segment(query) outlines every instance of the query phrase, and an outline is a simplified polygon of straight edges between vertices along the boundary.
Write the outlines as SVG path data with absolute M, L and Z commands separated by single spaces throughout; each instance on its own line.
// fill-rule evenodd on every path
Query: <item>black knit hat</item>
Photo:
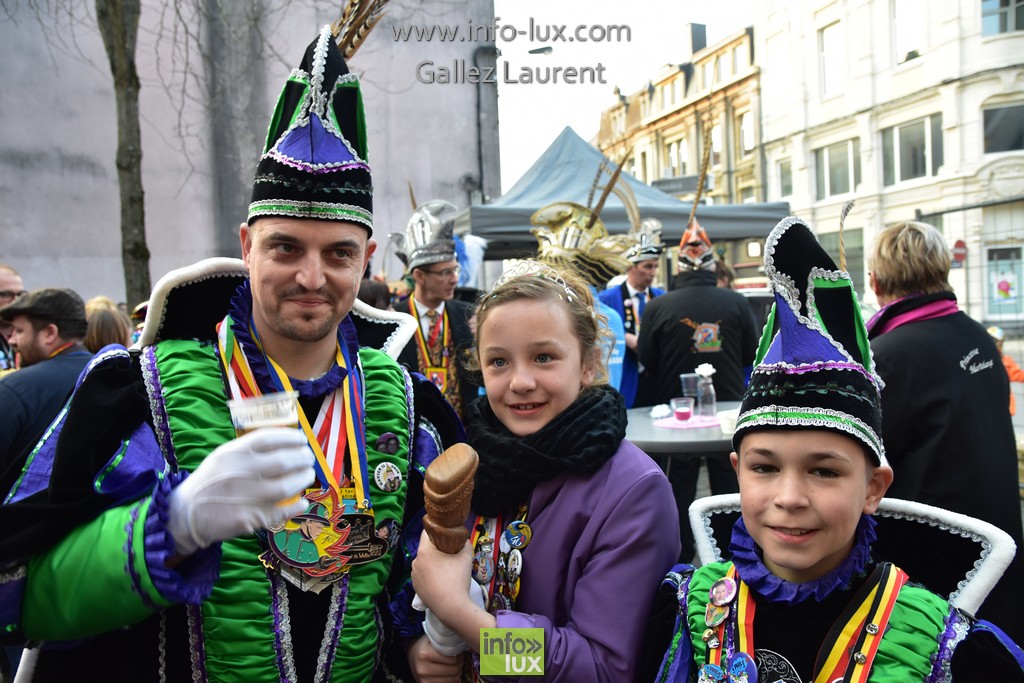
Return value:
M 789 217 L 780 222 L 767 238 L 764 257 L 765 271 L 775 291 L 775 301 L 761 339 L 749 385 L 744 395 L 732 442 L 737 450 L 744 433 L 770 428 L 797 429 L 826 429 L 840 432 L 862 443 L 878 465 L 887 465 L 881 435 L 880 392 L 883 384 L 873 368 L 871 351 L 857 297 L 848 273 L 839 269 L 820 245 L 808 226 L 797 218 Z
M 356 222 L 372 233 L 372 183 L 367 157 L 365 118 L 358 78 L 350 73 L 328 24 L 307 48 L 300 66 L 291 73 L 280 96 L 270 125 L 264 150 L 257 166 L 248 218 L 249 223 L 262 216 L 283 216 Z

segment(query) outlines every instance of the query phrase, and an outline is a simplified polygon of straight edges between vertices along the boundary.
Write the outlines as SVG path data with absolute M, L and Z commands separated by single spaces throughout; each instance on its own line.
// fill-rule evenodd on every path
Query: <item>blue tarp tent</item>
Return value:
M 470 206 L 456 217 L 456 232 L 469 232 L 488 240 L 487 260 L 524 256 L 535 252 L 537 239 L 529 232 L 531 215 L 544 206 L 559 201 L 570 201 L 586 205 L 597 170 L 606 157 L 582 138 L 568 126 L 507 193 L 490 204 Z M 787 201 L 757 204 L 698 206 L 697 219 L 706 230 L 713 241 L 767 235 L 777 222 L 790 213 Z M 663 224 L 663 241 L 668 244 L 679 243 L 691 206 L 624 173 L 620 176 L 628 183 L 636 198 L 642 218 L 655 217 Z M 601 215 L 602 220 L 612 234 L 626 233 L 630 227 L 625 208 L 617 196 L 610 194 Z M 615 165 L 608 161 L 609 172 L 604 174 L 602 182 L 606 183 Z M 598 201 L 596 192 L 592 202 Z

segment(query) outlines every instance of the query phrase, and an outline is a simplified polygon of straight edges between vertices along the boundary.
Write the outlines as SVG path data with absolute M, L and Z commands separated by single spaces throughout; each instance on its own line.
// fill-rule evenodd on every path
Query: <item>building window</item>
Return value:
M 732 53 L 733 69 L 733 73 L 737 73 L 743 71 L 748 66 L 747 59 L 747 52 L 746 45 L 741 43 L 733 48 Z
M 1024 30 L 1024 0 L 982 0 L 982 34 L 986 36 Z
M 702 69 L 702 81 L 704 89 L 710 89 L 712 85 L 711 80 L 711 64 L 708 60 L 701 65 Z
M 714 77 L 715 83 L 720 83 L 722 80 L 722 56 L 717 56 L 714 61 Z
M 778 163 L 780 191 L 779 197 L 787 197 L 792 195 L 792 167 L 790 159 Z
M 883 171 L 883 182 L 886 187 L 901 181 L 936 175 L 943 162 L 942 117 L 940 113 L 905 124 L 888 128 L 882 130 Z
M 987 277 L 985 298 L 987 318 L 1003 319 L 1008 318 L 1017 320 L 1024 311 L 1020 289 L 1024 266 L 1021 259 L 1022 251 L 1020 247 L 987 248 Z
M 740 146 L 741 156 L 749 156 L 755 147 L 753 113 L 748 111 L 740 115 L 739 119 L 740 141 Z
M 818 30 L 818 41 L 820 76 L 820 90 L 823 96 L 832 96 L 842 93 L 845 87 L 846 73 L 845 53 L 846 55 L 844 31 L 838 22 Z
M 676 177 L 678 170 L 678 141 L 668 142 L 666 146 L 666 166 L 662 177 Z
M 711 137 L 712 147 L 709 165 L 713 167 L 719 165 L 721 161 L 722 139 L 722 131 L 721 126 L 716 124 L 712 129 Z
M 740 189 L 740 203 L 746 204 L 755 202 L 754 188 L 750 187 Z
M 844 249 L 847 269 L 856 290 L 863 296 L 865 282 L 865 278 L 863 230 L 859 228 L 855 229 L 847 228 L 843 233 Z M 839 250 L 840 239 L 838 231 L 818 235 L 819 242 L 824 250 L 830 255 L 837 265 L 840 263 Z
M 920 56 L 924 41 L 924 9 L 923 0 L 891 0 L 892 30 L 893 47 L 895 63 L 900 64 Z
M 984 110 L 984 153 L 1024 150 L 1024 105 L 1017 105 L 988 109 Z
M 860 181 L 861 170 L 860 163 L 860 150 L 859 139 L 856 138 L 815 150 L 817 195 L 818 200 L 854 191 Z
M 678 141 L 678 176 L 686 176 L 689 157 L 689 152 L 687 139 L 683 138 Z

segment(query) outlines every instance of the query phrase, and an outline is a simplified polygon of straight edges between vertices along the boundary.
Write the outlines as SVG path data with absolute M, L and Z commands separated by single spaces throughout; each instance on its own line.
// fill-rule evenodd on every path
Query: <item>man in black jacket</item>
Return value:
M 680 374 L 693 372 L 698 365 L 709 362 L 715 369 L 713 379 L 717 400 L 740 401 L 744 391 L 744 367 L 752 364 L 757 346 L 756 322 L 746 299 L 735 291 L 718 287 L 712 246 L 704 230 L 695 221 L 681 239 L 679 258 L 681 272 L 678 278 L 681 287 L 652 300 L 646 307 L 638 343 L 638 358 L 644 369 L 644 377 L 653 385 L 653 403 L 668 403 L 671 398 L 681 395 Z M 681 561 L 690 562 L 694 554 L 693 537 L 686 513 L 695 496 L 700 464 L 699 457 L 673 459 L 669 473 L 680 515 Z M 710 485 L 713 494 L 738 492 L 736 476 L 729 462 L 727 452 L 707 456 Z
M 414 285 L 414 292 L 396 307 L 399 311 L 411 314 L 420 323 L 416 334 L 399 355 L 399 361 L 411 369 L 421 373 L 441 390 L 445 398 L 462 418 L 464 407 L 477 396 L 479 384 L 465 368 L 464 357 L 473 348 L 470 322 L 473 306 L 454 299 L 460 273 L 453 237 L 453 218 L 456 208 L 448 202 L 435 200 L 418 207 L 410 219 L 406 234 L 390 236 L 398 247 L 397 252 L 411 274 Z
M 984 520 L 1011 534 L 1018 547 L 1016 557 L 977 615 L 1000 625 L 1017 643 L 1024 639 L 1022 536 L 1020 501 L 1018 497 L 1015 436 L 1007 407 L 1009 399 L 1008 378 L 995 344 L 983 326 L 958 309 L 956 297 L 947 279 L 952 255 L 941 233 L 930 225 L 910 222 L 889 227 L 878 234 L 869 262 L 870 284 L 883 308 L 867 323 L 877 371 L 885 383 L 882 393 L 883 441 L 895 478 L 888 496 L 926 503 Z

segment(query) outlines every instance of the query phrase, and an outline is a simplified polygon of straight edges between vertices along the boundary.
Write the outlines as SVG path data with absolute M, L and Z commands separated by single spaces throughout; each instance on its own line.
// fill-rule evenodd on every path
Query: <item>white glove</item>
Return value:
M 425 607 L 417 595 L 414 599 L 413 606 L 417 609 L 425 611 L 424 631 L 436 651 L 445 656 L 454 656 L 468 649 L 468 644 L 464 642 L 458 634 L 443 623 L 430 609 Z M 485 609 L 485 591 L 483 587 L 470 577 L 469 586 L 469 597 L 480 608 Z
M 194 472 L 170 493 L 167 529 L 174 540 L 176 554 L 188 555 L 217 542 L 233 538 L 286 520 L 305 511 L 308 504 L 303 498 L 286 504 L 281 502 L 298 494 L 315 481 L 314 456 L 303 433 L 295 429 L 274 427 L 260 429 L 223 444 L 210 453 Z

